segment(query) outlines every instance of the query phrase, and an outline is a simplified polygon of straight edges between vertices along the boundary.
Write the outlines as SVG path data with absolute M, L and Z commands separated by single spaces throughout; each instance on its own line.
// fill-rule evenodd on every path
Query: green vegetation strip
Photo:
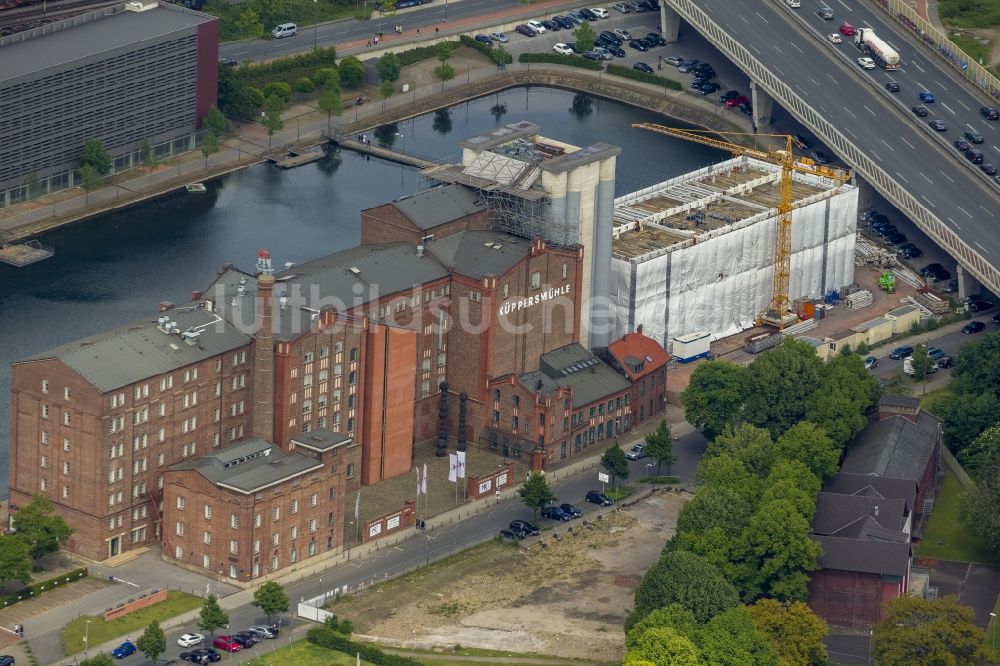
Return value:
M 162 622 L 167 619 L 201 607 L 202 600 L 197 596 L 174 590 L 168 590 L 167 599 L 163 601 L 111 621 L 107 622 L 100 616 L 81 615 L 63 628 L 62 641 L 65 654 L 69 656 L 84 651 L 84 635 L 88 636 L 90 645 L 97 645 L 133 633 L 139 633 L 154 620 Z M 89 633 L 86 622 L 90 620 Z
M 609 64 L 606 71 L 611 74 L 648 83 L 659 85 L 672 90 L 682 90 L 681 83 L 665 77 L 636 70 L 621 65 L 613 64 Z
M 250 661 L 245 662 L 246 666 L 286 666 L 290 664 L 297 666 L 356 666 L 356 656 L 334 651 L 302 640 L 280 648 L 268 654 L 257 657 Z M 372 663 L 362 659 L 361 664 L 368 666 Z
M 602 64 L 598 61 L 588 59 L 578 55 L 566 55 L 554 53 L 522 53 L 517 60 L 522 63 L 543 63 L 558 64 L 581 68 L 590 70 L 597 71 L 602 69 Z
M 81 580 L 87 575 L 87 568 L 76 569 L 66 573 L 25 587 L 17 592 L 0 597 L 4 608 L 30 598 L 33 598 L 43 593 L 67 584 Z
M 1000 28 L 1000 4 L 994 0 L 941 0 L 938 4 L 938 15 L 946 25 L 967 28 Z
M 300 39 L 304 37 L 304 27 L 316 24 L 346 18 L 355 17 L 359 7 L 355 2 L 347 0 L 339 0 L 319 2 L 312 0 L 281 0 L 281 2 L 269 2 L 265 0 L 250 0 L 246 2 L 233 3 L 228 0 L 209 0 L 200 11 L 220 18 L 220 41 L 235 41 L 256 38 L 269 33 L 274 26 L 280 23 L 292 22 L 297 24 Z M 373 33 L 377 26 L 372 26 Z M 385 25 L 383 30 L 391 26 Z M 362 18 L 367 18 L 367 12 Z
M 495 64 L 510 64 L 513 60 L 511 54 L 501 47 L 494 47 L 484 42 L 476 40 L 466 35 L 461 35 L 460 40 L 462 45 L 477 50 L 488 58 Z
M 375 647 L 367 644 L 353 642 L 345 635 L 325 626 L 318 626 L 310 629 L 307 633 L 307 640 L 312 644 L 350 655 L 360 655 L 369 662 L 378 666 L 420 666 L 420 662 L 403 656 L 386 653 Z
M 963 561 L 968 562 L 989 562 L 990 558 L 982 544 L 978 542 L 959 517 L 959 503 L 963 488 L 954 475 L 946 469 L 944 481 L 936 496 L 933 508 L 922 541 L 915 549 L 917 555 L 926 558 Z
M 314 50 L 306 53 L 278 59 L 273 61 L 246 65 L 235 68 L 233 73 L 237 79 L 247 85 L 263 89 L 268 83 L 283 82 L 293 86 L 297 79 L 304 77 L 314 78 L 317 69 L 325 67 L 335 67 L 337 55 L 334 46 Z

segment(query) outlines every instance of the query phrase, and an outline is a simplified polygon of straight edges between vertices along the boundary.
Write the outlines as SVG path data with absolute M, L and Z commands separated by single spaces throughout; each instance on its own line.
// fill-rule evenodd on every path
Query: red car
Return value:
M 849 23 L 845 22 L 840 25 L 839 29 L 840 33 L 846 36 L 854 36 L 856 31 L 854 26 Z
M 227 652 L 237 652 L 241 651 L 242 647 L 241 645 L 233 640 L 232 636 L 224 635 L 216 636 L 213 642 L 214 647 Z
M 730 109 L 735 108 L 745 103 L 749 103 L 750 100 L 744 95 L 740 95 L 729 99 L 725 102 L 725 107 Z

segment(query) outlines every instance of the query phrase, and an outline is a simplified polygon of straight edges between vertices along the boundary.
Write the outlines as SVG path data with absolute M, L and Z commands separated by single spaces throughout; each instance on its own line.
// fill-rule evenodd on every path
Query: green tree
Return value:
M 919 382 L 925 380 L 930 373 L 934 362 L 929 356 L 926 344 L 917 344 L 909 360 L 910 365 L 913 371 L 912 376 L 913 380 Z
M 629 630 L 653 610 L 675 603 L 690 611 L 698 621 L 703 623 L 727 609 L 739 605 L 739 600 L 736 589 L 715 567 L 696 555 L 681 551 L 663 553 L 659 559 L 645 574 L 635 593 L 634 608 L 625 623 L 625 630 Z
M 693 614 L 678 603 L 672 603 L 656 609 L 649 613 L 641 620 L 631 627 L 626 636 L 626 649 L 630 649 L 635 646 L 639 639 L 646 630 L 653 628 L 669 627 L 677 631 L 682 635 L 689 637 L 694 635 L 699 625 Z
M 105 175 L 109 173 L 113 166 L 113 160 L 109 152 L 105 149 L 101 140 L 96 138 L 86 139 L 84 144 L 81 161 L 83 165 L 92 167 L 100 175 Z
M 138 650 L 142 652 L 150 661 L 155 662 L 159 656 L 165 653 L 166 649 L 166 638 L 164 633 L 160 626 L 158 621 L 153 620 L 146 628 L 135 644 Z
M 940 403 L 943 410 L 943 440 L 950 450 L 959 454 L 983 432 L 997 423 L 1000 412 L 1000 400 L 993 393 L 955 393 L 945 396 Z
M 774 446 L 776 459 L 799 460 L 818 478 L 824 479 L 837 473 L 841 451 L 832 441 L 825 431 L 809 421 L 803 421 L 790 428 L 778 438 Z
M 526 506 L 533 509 L 535 518 L 537 519 L 538 511 L 548 505 L 554 503 L 558 500 L 552 491 L 545 475 L 541 471 L 533 470 L 528 476 L 518 491 L 522 501 Z
M 207 131 L 213 133 L 218 137 L 223 136 L 227 129 L 228 124 L 222 112 L 213 104 L 209 109 L 202 121 L 202 127 Z
M 976 437 L 969 446 L 965 447 L 960 453 L 959 458 L 964 468 L 975 477 L 979 477 L 979 470 L 1000 454 L 1000 423 L 989 428 Z
M 31 566 L 30 547 L 21 539 L 14 535 L 6 534 L 0 534 L 0 586 L 11 581 L 16 581 L 22 583 L 28 583 L 31 577 Z
M 307 77 L 300 77 L 295 82 L 295 91 L 301 94 L 309 94 L 313 92 L 316 87 L 312 80 Z
M 693 372 L 689 383 L 681 395 L 681 403 L 685 410 L 685 420 L 703 431 L 707 439 L 712 440 L 729 425 L 739 422 L 745 397 L 746 367 L 721 360 L 700 364 Z
M 742 424 L 735 427 L 729 427 L 713 441 L 709 443 L 706 452 L 708 456 L 712 457 L 724 454 L 742 463 L 747 471 L 763 479 L 768 475 L 775 458 L 775 448 L 770 433 L 765 429 L 746 424 Z
M 819 545 L 809 538 L 810 526 L 809 520 L 799 512 L 792 501 L 780 499 L 760 505 L 747 530 L 747 537 L 750 551 L 755 560 L 757 574 L 752 582 L 743 592 L 744 598 L 749 600 L 761 595 L 784 600 L 802 600 L 806 598 L 808 578 L 805 572 L 816 570 L 821 549 Z
M 289 84 L 279 81 L 266 84 L 263 90 L 265 101 L 270 97 L 277 97 L 287 104 L 291 101 L 292 91 L 291 87 Z
M 449 63 L 445 62 L 435 68 L 434 71 L 435 76 L 442 82 L 442 91 L 444 90 L 444 86 L 447 81 L 452 80 L 455 76 L 455 70 Z
M 340 73 L 338 69 L 334 67 L 324 67 L 316 70 L 314 74 L 313 79 L 317 84 L 326 88 L 335 88 L 339 92 L 341 85 Z
M 91 658 L 80 661 L 78 666 L 115 666 L 115 661 L 108 654 L 100 653 Z
M 597 35 L 589 22 L 583 21 L 578 28 L 575 29 L 573 33 L 576 41 L 576 49 L 582 53 L 593 49 L 596 43 Z
M 696 642 L 703 663 L 731 666 L 775 666 L 778 662 L 777 654 L 765 635 L 757 629 L 745 607 L 738 606 L 729 609 L 712 618 L 705 626 L 698 631 Z
M 213 637 L 215 631 L 225 626 L 229 623 L 229 616 L 221 608 L 215 595 L 209 594 L 204 601 L 199 616 L 198 625 L 201 630 L 209 632 Z
M 264 25 L 258 12 L 251 8 L 245 8 L 238 16 L 235 22 L 235 26 L 241 35 L 250 39 L 261 37 L 264 32 Z
M 624 481 L 628 479 L 629 473 L 628 461 L 623 450 L 616 442 L 605 451 L 600 460 L 600 464 L 611 477 L 612 487 L 616 487 L 617 480 L 620 479 Z
M 220 147 L 219 141 L 214 132 L 208 131 L 204 136 L 202 142 L 201 151 L 205 159 L 205 169 L 208 165 L 208 160 L 211 155 L 217 153 Z
M 1000 457 L 995 456 L 978 468 L 976 485 L 961 496 L 960 515 L 967 529 L 985 544 L 995 560 L 1000 560 L 1000 498 Z
M 975 626 L 973 609 L 959 604 L 956 597 L 951 596 L 932 601 L 908 596 L 894 598 L 886 605 L 884 619 L 873 627 L 873 656 L 876 664 L 891 666 L 917 664 L 960 666 L 976 666 L 986 663 L 994 663 L 995 656 L 984 644 L 984 632 Z
M 103 185 L 103 179 L 95 168 L 88 164 L 84 164 L 80 169 L 81 184 L 86 193 L 85 199 L 85 203 L 89 203 L 89 194 Z
M 624 656 L 623 666 L 638 666 L 648 664 L 667 666 L 701 666 L 703 662 L 699 659 L 697 649 L 691 640 L 669 627 L 655 627 L 646 630 L 641 636 L 637 637 L 632 648 Z
M 660 476 L 662 465 L 666 465 L 669 476 L 672 466 L 678 461 L 677 457 L 673 452 L 673 443 L 670 428 L 664 418 L 660 423 L 655 431 L 646 436 L 645 440 L 644 453 L 648 454 L 656 463 L 656 475 Z
M 356 56 L 347 56 L 340 61 L 339 68 L 340 82 L 343 87 L 353 89 L 361 85 L 364 78 L 365 69 L 363 64 Z
M 812 346 L 788 336 L 784 339 L 781 345 L 761 354 L 748 366 L 745 386 L 744 417 L 751 424 L 768 429 L 775 438 L 793 425 L 804 418 L 807 398 L 813 394 L 820 385 L 824 372 L 823 364 Z
M 1000 335 L 990 334 L 962 346 L 957 356 L 952 372 L 954 393 L 972 395 L 988 393 L 1000 398 Z
M 140 152 L 142 163 L 149 175 L 150 183 L 153 170 L 158 166 L 159 162 L 156 156 L 154 148 L 152 144 L 149 140 L 144 140 L 141 145 Z
M 259 106 L 255 99 L 250 87 L 237 77 L 231 68 L 219 66 L 217 91 L 219 108 L 224 115 L 240 122 L 250 120 Z
M 385 80 L 380 85 L 380 92 L 383 99 L 387 99 L 391 97 L 394 93 L 395 89 L 395 84 L 391 81 Z
M 34 495 L 31 502 L 14 513 L 14 521 L 17 537 L 23 541 L 29 548 L 30 558 L 36 559 L 44 555 L 55 552 L 67 542 L 73 531 L 56 511 L 51 501 L 43 494 L 39 493 Z
M 783 603 L 773 599 L 762 599 L 746 608 L 752 620 L 758 629 L 770 642 L 777 654 L 779 666 L 820 666 L 827 663 L 827 653 L 825 643 L 827 632 L 826 623 L 812 612 L 805 603 L 798 602 Z
M 748 468 L 740 461 L 724 453 L 716 456 L 704 456 L 699 464 L 696 474 L 696 480 L 715 487 L 728 487 L 735 488 L 749 496 L 759 497 L 763 489 L 763 480 Z
M 264 93 L 261 89 L 247 85 L 246 90 L 246 94 L 251 105 L 251 117 L 258 108 L 262 107 L 265 99 Z
M 318 107 L 328 116 L 328 132 L 330 131 L 331 125 L 331 119 L 333 115 L 340 116 L 343 112 L 343 106 L 339 90 L 328 87 L 320 97 L 318 101 Z
M 289 605 L 289 600 L 282 586 L 276 582 L 272 581 L 268 581 L 255 590 L 252 605 L 261 609 L 267 617 L 268 624 L 271 622 L 271 617 L 280 613 L 287 612 Z
M 436 58 L 443 64 L 448 63 L 453 54 L 455 44 L 451 42 L 440 42 L 434 47 Z
M 388 52 L 379 59 L 375 66 L 376 71 L 383 82 L 395 83 L 399 78 L 401 73 L 402 65 L 400 58 L 394 53 Z
M 274 133 L 283 129 L 284 125 L 282 117 L 282 113 L 285 107 L 284 101 L 279 96 L 271 96 L 265 99 L 264 106 L 264 116 L 261 121 L 261 123 L 267 131 L 269 137 L 268 148 L 270 148 L 272 138 Z

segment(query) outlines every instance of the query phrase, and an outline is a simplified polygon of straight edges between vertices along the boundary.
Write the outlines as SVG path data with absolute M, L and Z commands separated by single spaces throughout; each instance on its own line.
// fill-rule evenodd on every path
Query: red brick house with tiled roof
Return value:
M 635 332 L 626 333 L 623 337 L 611 343 L 603 355 L 605 361 L 628 378 L 632 384 L 633 423 L 637 425 L 650 418 L 661 417 L 665 413 L 666 403 L 666 367 L 670 360 L 670 356 L 657 341 L 644 335 L 641 324 Z

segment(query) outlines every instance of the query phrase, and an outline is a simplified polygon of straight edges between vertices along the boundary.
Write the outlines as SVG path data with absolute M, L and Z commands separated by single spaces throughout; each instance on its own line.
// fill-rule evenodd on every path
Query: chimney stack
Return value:
M 274 393 L 274 354 L 272 325 L 273 289 L 275 280 L 271 270 L 269 254 L 261 249 L 258 260 L 257 293 L 256 297 L 253 381 L 253 392 L 254 408 L 252 420 L 252 436 L 269 441 L 274 441 L 273 407 Z

